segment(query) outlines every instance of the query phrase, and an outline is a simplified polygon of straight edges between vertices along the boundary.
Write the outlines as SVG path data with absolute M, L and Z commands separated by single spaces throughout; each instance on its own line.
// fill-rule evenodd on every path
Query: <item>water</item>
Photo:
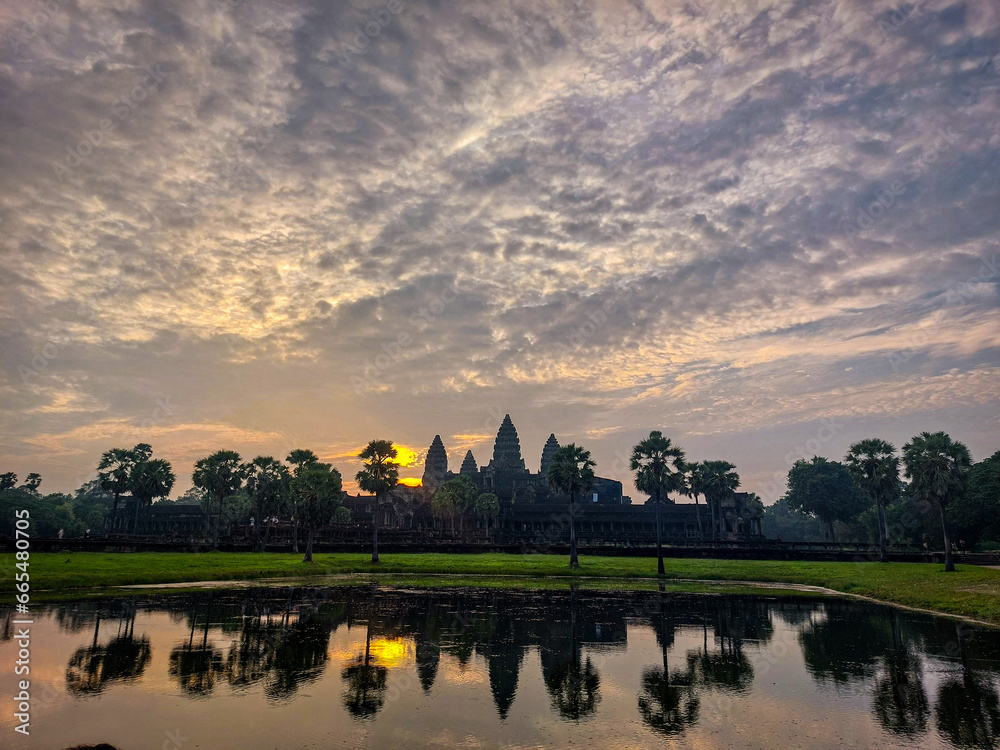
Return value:
M 82 743 L 107 742 L 122 750 L 322 748 L 536 748 L 543 747 L 628 748 L 988 748 L 1000 744 L 1000 632 L 878 605 L 827 599 L 558 591 L 421 590 L 344 586 L 328 588 L 262 588 L 58 604 L 38 609 L 32 632 L 32 718 L 30 739 L 15 733 L 11 701 L 0 712 L 3 747 L 60 750 Z M 10 616 L 0 647 L 0 695 L 15 694 Z

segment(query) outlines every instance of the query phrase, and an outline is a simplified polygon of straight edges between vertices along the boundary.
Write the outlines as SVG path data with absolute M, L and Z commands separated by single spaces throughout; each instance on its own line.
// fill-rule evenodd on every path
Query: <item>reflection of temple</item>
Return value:
M 421 488 L 399 487 L 379 507 L 379 522 L 384 526 L 402 529 L 433 529 L 437 526 L 429 505 L 432 495 L 443 483 L 457 476 L 467 476 L 481 491 L 495 493 L 501 502 L 501 515 L 493 534 L 496 541 L 529 543 L 539 546 L 563 543 L 567 534 L 568 498 L 552 490 L 547 482 L 547 473 L 553 456 L 560 446 L 555 435 L 551 433 L 541 450 L 538 473 L 530 471 L 522 455 L 519 437 L 510 416 L 506 415 L 497 433 L 492 456 L 487 464 L 480 466 L 472 452 L 467 450 L 457 474 L 450 469 L 447 451 L 440 435 L 436 435 L 427 451 Z M 578 502 L 577 533 L 582 542 L 597 544 L 634 542 L 645 543 L 655 540 L 655 506 L 650 502 L 633 506 L 630 497 L 624 495 L 622 482 L 598 476 L 592 488 Z M 691 504 L 677 504 L 669 498 L 661 508 L 661 528 L 664 539 L 694 539 L 699 537 L 698 512 L 704 529 L 710 529 L 708 508 Z M 722 540 L 760 537 L 760 521 L 746 509 L 747 493 L 735 493 L 722 504 Z M 349 498 L 346 502 L 356 521 L 370 522 L 375 503 L 373 498 Z

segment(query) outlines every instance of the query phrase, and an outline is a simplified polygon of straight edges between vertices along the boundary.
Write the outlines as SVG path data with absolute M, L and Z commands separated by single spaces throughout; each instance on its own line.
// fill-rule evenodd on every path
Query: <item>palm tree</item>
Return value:
M 98 467 L 98 477 L 100 488 L 113 494 L 113 505 L 108 530 L 113 532 L 115 527 L 117 512 L 120 498 L 129 488 L 129 476 L 131 469 L 135 462 L 135 453 L 129 449 L 113 448 L 102 454 Z
M 586 492 L 594 483 L 594 469 L 596 463 L 592 460 L 590 452 L 572 443 L 560 448 L 553 454 L 547 477 L 549 483 L 555 490 L 567 493 L 570 499 L 570 567 L 579 568 L 575 531 L 576 501 L 577 492 Z
M 660 517 L 660 506 L 668 497 L 668 492 L 681 490 L 684 486 L 684 453 L 682 449 L 672 444 L 670 439 L 664 437 L 660 431 L 651 431 L 648 437 L 633 447 L 629 468 L 635 473 L 635 485 L 637 489 L 650 495 L 655 505 L 658 570 L 659 575 L 665 574 L 663 558 Z
M 373 544 L 372 563 L 379 563 L 378 544 L 378 514 L 381 501 L 398 483 L 398 473 L 399 465 L 396 461 L 397 451 L 391 440 L 371 440 L 359 454 L 364 463 L 364 468 L 356 474 L 356 480 L 363 491 L 375 494 L 375 506 L 373 516 Z
M 342 481 L 340 473 L 329 464 L 315 462 L 307 464 L 292 482 L 292 490 L 298 497 L 299 512 L 304 521 L 308 535 L 305 555 L 303 562 L 311 563 L 314 537 L 318 528 L 331 520 L 342 496 Z
M 474 502 L 474 508 L 478 517 L 486 523 L 487 538 L 492 537 L 491 533 L 499 515 L 500 509 L 499 499 L 494 493 L 486 492 L 478 495 Z
M 144 514 L 147 509 L 151 506 L 155 498 L 166 497 L 170 493 L 176 478 L 170 463 L 163 459 L 156 459 L 146 458 L 133 465 L 129 479 L 129 489 L 136 502 L 136 511 L 134 532 L 138 532 L 140 514 Z
M 712 512 L 712 530 L 713 542 L 717 537 L 717 532 L 721 533 L 722 501 L 738 489 L 740 482 L 739 475 L 734 471 L 735 465 L 723 460 L 715 460 L 701 462 L 702 485 L 706 500 Z
M 220 450 L 196 462 L 192 478 L 194 486 L 203 490 L 217 501 L 218 511 L 214 533 L 214 549 L 218 549 L 220 528 L 222 520 L 223 506 L 226 499 L 240 490 L 244 478 L 240 454 L 230 450 Z
M 702 473 L 702 467 L 700 462 L 690 462 L 686 464 L 686 475 L 684 479 L 684 491 L 686 495 L 694 499 L 696 507 L 696 516 L 699 534 L 699 538 L 703 540 L 704 536 L 703 528 L 698 497 L 704 494 L 704 483 Z
M 297 478 L 306 467 L 319 461 L 318 456 L 310 449 L 294 449 L 286 456 L 286 461 L 294 466 L 293 476 Z M 293 527 L 293 552 L 298 554 L 298 531 L 300 516 L 298 505 L 298 498 L 295 492 L 288 495 Z
M 14 488 L 17 483 L 17 475 L 13 472 L 6 472 L 0 476 L 0 493 Z
M 945 572 L 951 572 L 955 570 L 948 533 L 945 508 L 949 502 L 960 496 L 964 489 L 968 471 L 971 465 L 971 454 L 964 444 L 953 440 L 944 432 L 929 433 L 922 432 L 903 447 L 903 459 L 906 477 L 911 480 L 911 485 L 917 499 L 932 502 L 938 506 L 945 548 Z
M 255 541 L 254 546 L 255 551 L 261 551 L 261 540 L 260 535 L 264 513 L 272 514 L 281 501 L 282 497 L 287 494 L 290 478 L 288 470 L 284 465 L 272 456 L 258 456 L 243 467 L 247 490 L 254 502 L 256 513 L 256 522 L 254 526 Z
M 889 533 L 887 519 L 887 507 L 898 493 L 900 460 L 892 444 L 884 440 L 876 438 L 870 438 L 852 444 L 845 458 L 847 469 L 855 483 L 877 510 L 881 562 L 888 562 L 888 553 Z

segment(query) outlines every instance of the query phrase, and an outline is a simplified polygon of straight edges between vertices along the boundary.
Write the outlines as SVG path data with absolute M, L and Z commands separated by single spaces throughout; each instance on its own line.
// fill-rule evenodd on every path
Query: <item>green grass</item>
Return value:
M 565 556 L 500 554 L 384 554 L 380 565 L 372 565 L 368 553 L 317 554 L 313 565 L 304 565 L 299 554 L 212 553 L 32 553 L 30 567 L 33 598 L 45 593 L 60 594 L 127 585 L 275 578 L 310 578 L 327 575 L 380 575 L 385 582 L 412 585 L 475 585 L 543 587 L 577 580 L 589 587 L 642 588 L 654 586 L 656 562 L 653 558 L 607 557 L 583 557 L 578 571 L 571 571 Z M 858 563 L 667 559 L 665 580 L 672 581 L 671 590 L 729 592 L 735 587 L 682 582 L 682 579 L 737 583 L 754 582 L 817 586 L 897 604 L 968 617 L 1000 624 L 1000 570 L 961 565 L 955 573 L 944 573 L 940 564 L 862 562 Z M 3 589 L 0 603 L 12 601 L 14 554 L 2 554 Z

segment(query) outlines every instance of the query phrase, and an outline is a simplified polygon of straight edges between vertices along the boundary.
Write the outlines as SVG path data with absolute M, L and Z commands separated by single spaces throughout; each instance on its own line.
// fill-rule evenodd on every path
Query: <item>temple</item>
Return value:
M 531 472 L 522 454 L 522 446 L 514 423 L 508 413 L 499 427 L 490 460 L 482 466 L 471 451 L 466 452 L 457 473 L 449 469 L 448 453 L 440 435 L 435 435 L 426 453 L 421 487 L 399 487 L 383 500 L 378 510 L 380 525 L 391 528 L 430 531 L 441 530 L 442 522 L 433 516 L 430 502 L 435 491 L 450 479 L 461 475 L 469 478 L 481 492 L 492 492 L 499 497 L 501 511 L 495 525 L 489 528 L 492 538 L 499 542 L 532 544 L 538 546 L 564 543 L 568 518 L 568 497 L 550 488 L 547 478 L 552 459 L 560 446 L 556 434 L 550 434 L 539 454 L 538 472 Z M 583 544 L 646 544 L 655 539 L 655 506 L 649 499 L 637 505 L 624 493 L 622 481 L 597 476 L 592 487 L 578 500 L 577 533 Z M 709 509 L 704 504 L 678 503 L 670 497 L 661 507 L 661 532 L 664 539 L 712 539 Z M 760 537 L 760 521 L 746 506 L 747 493 L 735 492 L 723 502 L 716 531 L 718 540 L 727 541 Z M 373 498 L 357 497 L 346 499 L 355 521 L 369 522 L 375 510 Z M 486 531 L 486 525 L 474 519 L 470 510 L 470 522 L 465 526 L 473 533 Z

